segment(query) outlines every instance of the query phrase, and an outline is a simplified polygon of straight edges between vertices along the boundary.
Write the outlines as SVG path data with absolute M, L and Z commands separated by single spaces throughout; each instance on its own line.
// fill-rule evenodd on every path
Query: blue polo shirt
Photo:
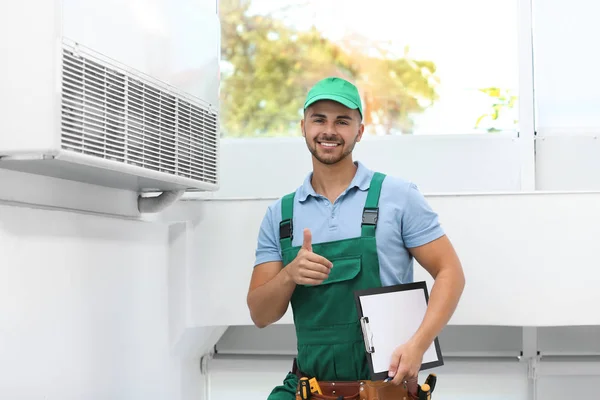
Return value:
M 376 238 L 382 286 L 413 282 L 413 258 L 407 249 L 428 243 L 444 235 L 437 213 L 433 211 L 415 184 L 396 177 L 387 175 L 382 185 L 379 203 L 379 215 L 376 231 Z M 307 175 L 304 182 L 295 192 L 293 224 L 294 233 L 292 246 L 301 246 L 303 239 L 302 231 L 306 228 L 311 229 L 313 243 L 333 241 L 360 236 L 362 215 L 371 179 L 374 172 L 357 161 L 357 171 L 351 183 L 333 204 L 325 197 L 316 193 L 311 184 L 312 172 Z M 255 266 L 262 263 L 282 260 L 279 238 L 279 226 L 281 219 L 281 198 L 267 208 L 260 227 L 255 255 Z

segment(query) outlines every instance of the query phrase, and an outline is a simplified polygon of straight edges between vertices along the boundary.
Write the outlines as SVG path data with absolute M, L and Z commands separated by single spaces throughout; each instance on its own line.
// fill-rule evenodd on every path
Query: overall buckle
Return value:
M 363 210 L 362 219 L 362 224 L 365 225 L 375 225 L 377 224 L 378 216 L 378 208 L 366 208 Z
M 287 219 L 280 222 L 279 233 L 281 239 L 290 238 L 294 237 L 293 236 L 293 228 L 292 223 L 290 219 Z

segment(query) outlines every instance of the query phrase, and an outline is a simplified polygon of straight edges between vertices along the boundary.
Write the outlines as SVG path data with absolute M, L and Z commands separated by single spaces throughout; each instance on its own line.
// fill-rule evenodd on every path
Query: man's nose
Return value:
M 335 134 L 336 132 L 336 126 L 335 121 L 330 121 L 332 122 L 327 122 L 325 125 L 325 132 L 331 134 Z

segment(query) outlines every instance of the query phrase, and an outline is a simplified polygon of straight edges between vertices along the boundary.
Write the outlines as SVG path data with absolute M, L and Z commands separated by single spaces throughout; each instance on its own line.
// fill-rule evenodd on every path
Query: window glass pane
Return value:
M 596 74 L 600 66 L 600 56 L 595 50 L 600 32 L 598 17 L 600 10 L 600 3 L 586 0 L 544 0 L 533 2 L 535 88 L 537 128 L 542 135 L 557 133 L 569 133 L 587 129 L 600 127 L 600 93 L 597 89 L 600 85 L 600 79 Z
M 337 0 L 221 0 L 219 9 L 222 26 L 221 130 L 224 137 L 300 136 L 299 122 L 306 93 L 315 82 L 327 76 L 341 76 L 355 83 L 361 92 L 365 110 L 365 131 L 371 135 L 484 133 L 516 129 L 518 116 L 517 96 L 518 84 L 517 0 L 454 0 L 408 1 L 370 0 L 366 3 L 341 2 Z

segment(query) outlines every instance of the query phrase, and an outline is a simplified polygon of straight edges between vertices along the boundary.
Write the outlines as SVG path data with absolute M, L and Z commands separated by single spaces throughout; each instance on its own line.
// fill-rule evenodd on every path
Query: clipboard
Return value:
M 394 350 L 413 336 L 423 321 L 429 300 L 429 295 L 425 281 L 356 291 L 354 294 L 372 380 L 386 379 L 388 375 L 390 358 Z M 436 337 L 429 348 L 425 352 L 420 370 L 430 369 L 444 365 L 438 338 Z

